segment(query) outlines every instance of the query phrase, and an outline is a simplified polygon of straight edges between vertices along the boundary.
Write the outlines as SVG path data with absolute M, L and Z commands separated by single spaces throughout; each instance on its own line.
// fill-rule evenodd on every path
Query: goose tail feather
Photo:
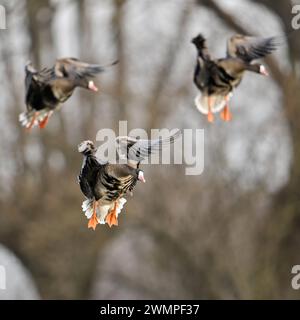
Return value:
M 208 114 L 209 104 L 209 97 L 206 95 L 198 94 L 194 100 L 196 108 L 203 114 L 207 115 Z M 211 99 L 210 103 L 211 107 L 211 112 L 213 113 L 217 113 L 221 111 L 225 106 L 226 104 L 225 97 L 223 96 L 211 96 L 210 99 Z
M 46 118 L 49 113 L 49 110 L 47 109 L 43 110 L 41 110 L 37 112 L 38 111 L 33 110 L 22 112 L 19 116 L 19 121 L 23 127 L 27 128 L 36 126 Z

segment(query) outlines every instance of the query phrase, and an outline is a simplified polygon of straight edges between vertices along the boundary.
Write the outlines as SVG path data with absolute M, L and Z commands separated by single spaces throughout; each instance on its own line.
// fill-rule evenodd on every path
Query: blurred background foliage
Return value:
M 218 121 L 210 126 L 195 108 L 193 100 L 197 92 L 192 82 L 196 53 L 189 40 L 201 31 L 208 39 L 209 47 L 215 56 L 224 56 L 226 39 L 236 32 L 264 36 L 281 35 L 291 30 L 292 6 L 298 1 L 242 0 L 165 0 L 59 0 L 0 1 L 7 11 L 7 29 L 0 31 L 1 106 L 0 137 L 0 242 L 16 254 L 31 273 L 42 298 L 60 299 L 113 298 L 240 298 L 299 298 L 299 293 L 291 288 L 291 267 L 300 263 L 300 44 L 298 32 L 291 34 L 276 54 L 267 60 L 271 75 L 270 79 L 248 74 L 231 101 L 234 120 L 229 124 Z M 86 139 L 95 140 L 97 131 L 102 128 L 118 129 L 118 120 L 128 120 L 128 128 L 205 128 L 205 170 L 201 176 L 184 176 L 184 166 L 148 166 L 144 167 L 147 183 L 136 187 L 134 197 L 130 198 L 121 215 L 118 229 L 100 225 L 95 232 L 87 229 L 87 221 L 81 211 L 82 196 L 76 178 L 83 160 L 77 150 L 78 143 Z M 97 95 L 79 89 L 60 111 L 54 115 L 45 130 L 34 129 L 29 135 L 18 125 L 18 114 L 24 110 L 24 64 L 31 59 L 36 67 L 51 66 L 57 57 L 72 56 L 88 62 L 106 64 L 118 58 L 120 64 L 95 79 L 101 90 Z

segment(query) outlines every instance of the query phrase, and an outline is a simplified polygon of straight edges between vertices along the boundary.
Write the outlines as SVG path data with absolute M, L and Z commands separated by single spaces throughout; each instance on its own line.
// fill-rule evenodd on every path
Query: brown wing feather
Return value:
M 113 65 L 117 63 L 117 60 L 112 63 L 106 66 L 102 66 L 95 64 L 90 64 L 79 60 L 75 58 L 63 58 L 57 60 L 54 67 L 55 74 L 59 77 L 67 77 L 71 78 L 80 77 L 92 77 L 99 73 L 103 72 L 108 67 Z
M 228 40 L 227 47 L 227 56 L 234 58 L 239 58 L 245 61 L 250 62 L 254 60 L 262 58 L 269 54 L 270 54 L 278 48 L 279 44 L 276 37 L 261 38 L 245 36 L 241 35 L 235 35 Z

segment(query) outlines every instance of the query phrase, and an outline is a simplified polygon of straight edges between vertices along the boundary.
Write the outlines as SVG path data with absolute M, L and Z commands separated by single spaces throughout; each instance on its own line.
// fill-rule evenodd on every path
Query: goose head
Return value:
M 95 149 L 94 143 L 91 141 L 89 140 L 88 140 L 81 142 L 78 146 L 78 152 L 86 155 L 87 154 L 91 154 Z

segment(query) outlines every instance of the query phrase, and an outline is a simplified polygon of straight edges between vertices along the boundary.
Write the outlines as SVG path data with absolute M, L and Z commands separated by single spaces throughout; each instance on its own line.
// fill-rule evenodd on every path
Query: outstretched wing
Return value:
M 254 60 L 262 58 L 269 54 L 270 54 L 278 48 L 279 44 L 278 38 L 276 37 L 261 38 L 239 35 L 235 35 L 228 40 L 227 47 L 227 57 L 239 58 L 245 61 L 250 62 Z
M 55 75 L 58 77 L 65 77 L 73 79 L 79 77 L 77 78 L 88 77 L 92 77 L 99 73 L 103 72 L 106 68 L 116 64 L 118 63 L 118 61 L 114 61 L 114 62 L 106 66 L 102 66 L 95 64 L 91 64 L 83 62 L 75 58 L 65 58 L 61 59 L 58 59 L 55 64 L 54 69 Z
M 137 164 L 147 158 L 152 154 L 158 152 L 168 145 L 172 144 L 181 134 L 180 130 L 178 130 L 174 133 L 165 138 L 153 139 L 155 140 L 138 139 L 130 137 L 117 137 L 116 142 L 118 145 L 118 150 L 121 155 L 126 157 L 129 161 L 133 161 Z

